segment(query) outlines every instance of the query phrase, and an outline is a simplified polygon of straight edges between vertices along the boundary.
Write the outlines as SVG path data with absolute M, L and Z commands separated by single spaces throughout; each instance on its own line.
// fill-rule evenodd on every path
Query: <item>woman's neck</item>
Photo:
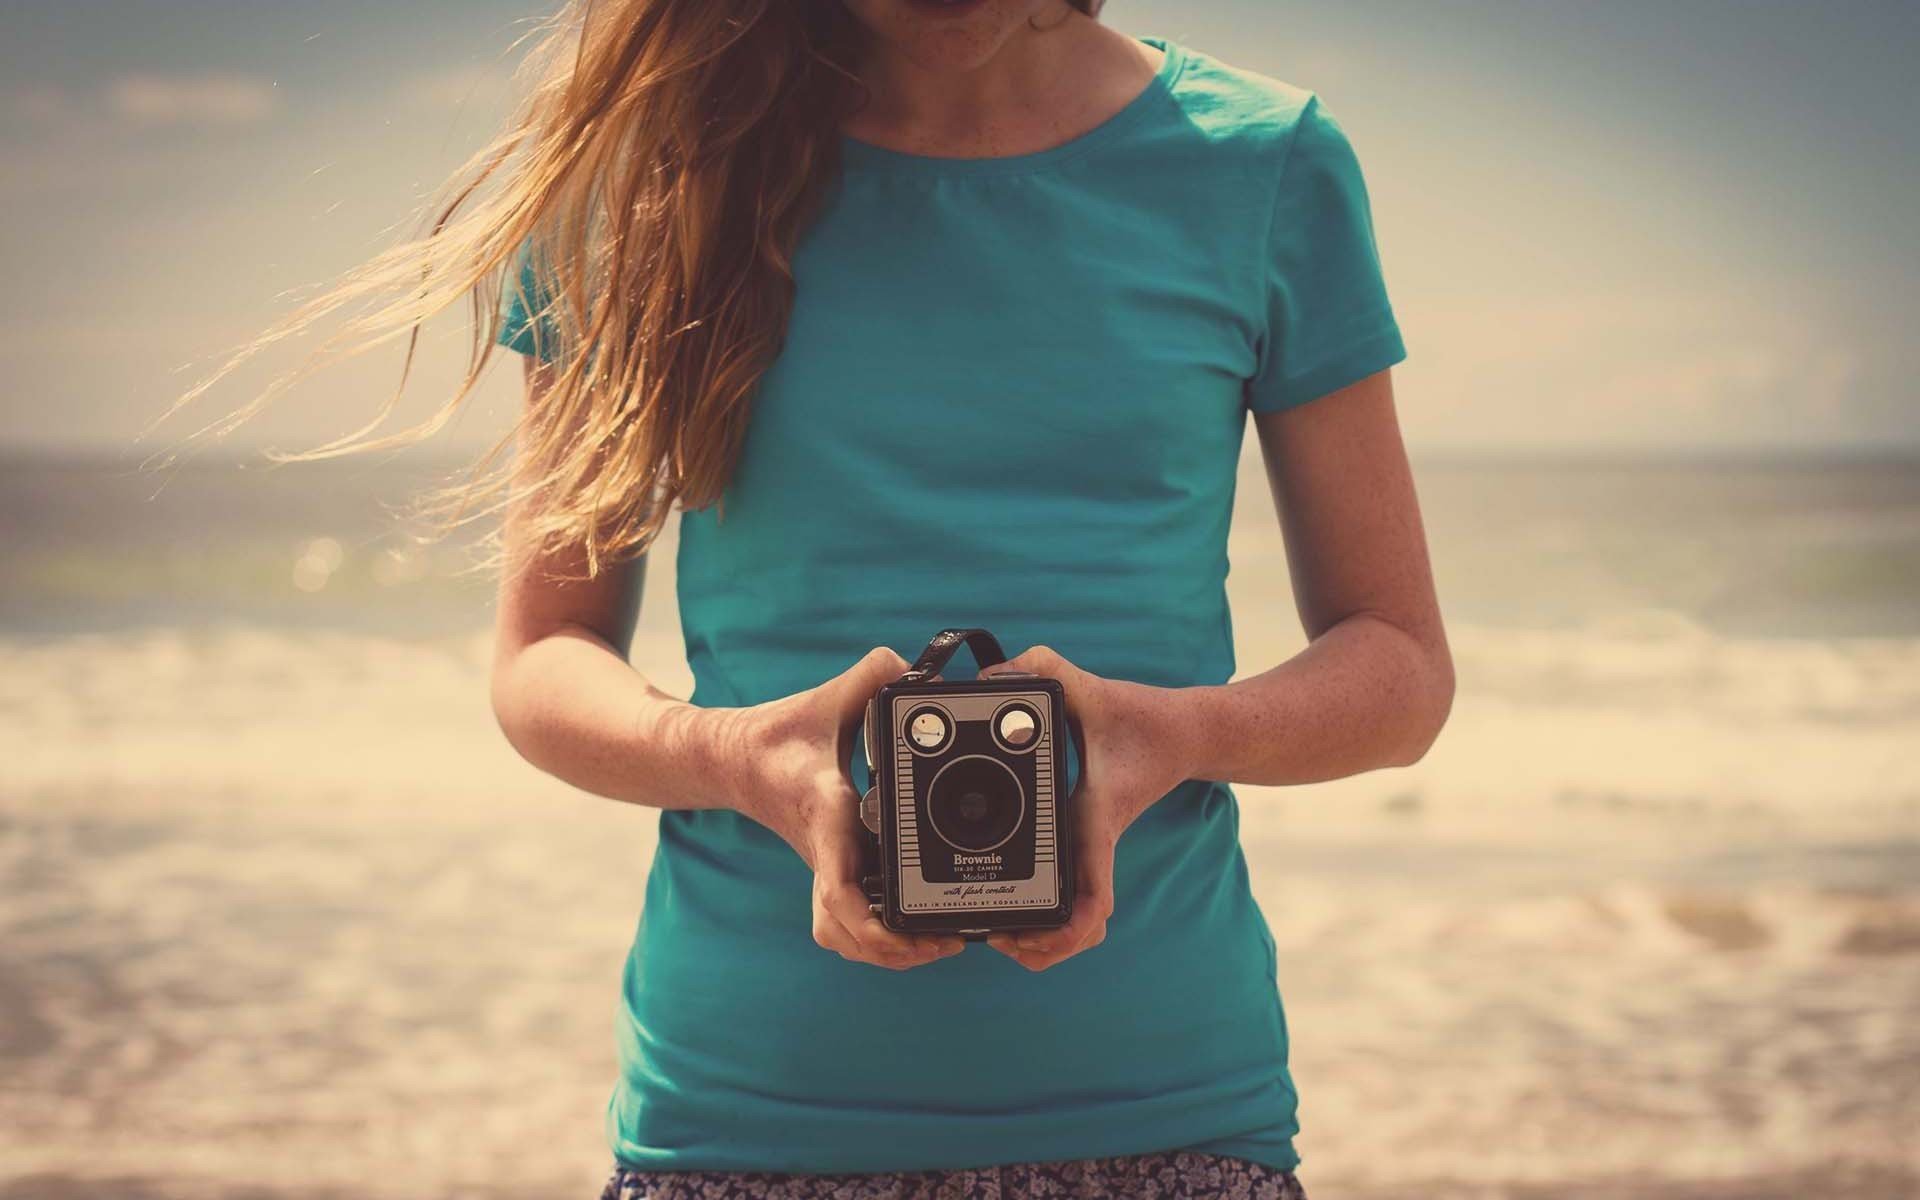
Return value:
M 877 42 L 863 56 L 860 74 L 871 90 L 869 103 L 842 127 L 848 136 L 901 151 L 945 157 L 987 157 L 1028 153 L 1066 142 L 1103 122 L 1147 86 L 1159 66 L 1161 51 L 1076 12 L 1054 27 L 1037 30 L 1023 23 L 987 59 L 966 68 L 936 69 Z

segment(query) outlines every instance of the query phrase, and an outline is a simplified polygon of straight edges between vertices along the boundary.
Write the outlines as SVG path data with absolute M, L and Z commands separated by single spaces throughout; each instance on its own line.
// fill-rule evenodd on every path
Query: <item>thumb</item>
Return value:
M 850 794 L 858 795 L 854 776 L 849 773 L 855 741 L 863 723 L 867 705 L 884 684 L 896 678 L 912 665 L 889 647 L 881 646 L 871 650 L 844 672 L 822 684 L 817 694 L 825 704 L 834 728 L 835 760 L 841 778 Z
M 1046 645 L 1035 645 L 999 664 L 980 670 L 981 676 L 989 676 L 1010 671 L 1019 671 L 1066 681 L 1077 670 L 1061 654 Z
M 882 685 L 897 678 L 912 665 L 890 647 L 880 646 L 871 650 L 846 670 L 827 683 L 826 688 L 831 697 L 835 711 L 844 717 L 863 713 L 866 704 Z

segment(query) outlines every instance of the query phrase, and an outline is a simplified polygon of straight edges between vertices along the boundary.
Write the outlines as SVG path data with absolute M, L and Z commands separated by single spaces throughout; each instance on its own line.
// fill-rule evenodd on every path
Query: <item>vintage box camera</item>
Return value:
M 934 680 L 959 645 L 966 643 L 981 669 L 1006 660 L 997 640 L 985 629 L 963 628 L 940 631 L 906 673 L 882 687 L 866 706 L 864 737 L 871 784 L 860 809 L 867 833 L 865 887 L 873 908 L 887 927 L 904 932 L 957 932 L 975 941 L 992 931 L 1063 925 L 1071 915 L 1073 890 L 1066 748 L 1071 739 L 1084 775 L 1084 752 L 1059 681 L 1023 672 L 959 681 Z

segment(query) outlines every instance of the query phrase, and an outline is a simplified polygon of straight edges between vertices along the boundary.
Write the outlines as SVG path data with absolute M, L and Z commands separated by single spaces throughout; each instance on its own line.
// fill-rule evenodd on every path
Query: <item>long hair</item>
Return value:
M 382 434 L 398 405 L 400 390 L 361 428 L 310 450 L 273 455 L 277 461 L 306 461 L 419 442 L 446 426 L 470 397 L 492 358 L 502 301 L 515 291 L 545 375 L 541 397 L 457 484 L 434 493 L 425 505 L 454 524 L 512 508 L 526 558 L 563 552 L 589 575 L 647 550 L 675 506 L 719 506 L 743 442 L 754 388 L 781 348 L 793 300 L 792 254 L 838 163 L 841 122 L 866 99 L 854 67 L 861 32 L 838 0 L 572 0 L 544 27 L 522 70 L 526 96 L 501 135 L 457 171 L 425 232 L 367 261 L 244 347 L 167 411 L 189 404 L 260 351 L 338 316 L 341 325 L 310 357 L 194 438 L 223 438 L 318 365 L 404 339 L 403 390 L 424 321 L 465 298 L 472 309 L 472 345 L 461 385 L 426 420 Z M 1068 0 L 1082 13 L 1096 14 L 1101 0 Z

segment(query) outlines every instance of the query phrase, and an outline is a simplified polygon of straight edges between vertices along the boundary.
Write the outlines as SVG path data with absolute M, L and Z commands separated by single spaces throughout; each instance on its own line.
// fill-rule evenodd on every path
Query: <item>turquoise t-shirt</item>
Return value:
M 796 249 L 797 296 L 783 350 L 761 383 L 724 512 L 686 511 L 677 558 L 680 610 L 696 705 L 749 706 L 819 684 L 882 643 L 910 659 L 943 626 L 987 626 L 1011 652 L 1044 642 L 1096 674 L 1166 686 L 1222 684 L 1236 669 L 1226 591 L 1228 527 L 1247 413 L 1297 406 L 1394 364 L 1406 354 L 1383 285 L 1361 172 L 1344 133 L 1313 94 L 1161 38 L 1142 39 L 1167 53 L 1151 85 L 1101 126 L 1055 149 L 987 160 L 920 157 L 849 139 L 830 201 Z M 617 1013 L 620 1076 L 605 1117 L 616 1158 L 640 1168 L 849 1172 L 927 1169 L 1120 1155 L 1186 1147 L 1292 1168 L 1298 1121 L 1272 939 L 1248 885 L 1234 792 L 1225 782 L 1187 781 L 1152 806 L 1117 844 L 1115 914 L 1101 946 L 1037 974 L 982 945 L 906 973 L 847 962 L 811 939 L 808 869 L 779 837 L 734 811 L 665 811 Z M 530 351 L 530 314 L 509 301 L 500 341 Z

